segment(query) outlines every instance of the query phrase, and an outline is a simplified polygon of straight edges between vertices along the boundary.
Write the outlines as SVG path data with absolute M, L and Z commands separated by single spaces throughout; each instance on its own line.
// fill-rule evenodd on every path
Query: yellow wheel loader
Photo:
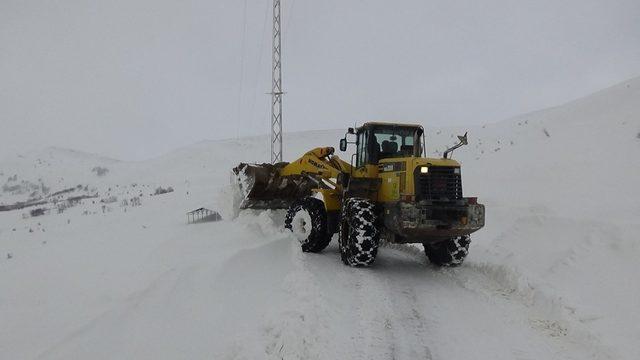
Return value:
M 463 197 L 460 164 L 448 156 L 452 151 L 467 143 L 466 134 L 458 137 L 461 142 L 445 151 L 442 158 L 426 158 L 424 129 L 419 125 L 374 122 L 354 129 L 350 127 L 340 143 L 340 151 L 346 151 L 349 144 L 355 144 L 356 150 L 348 163 L 335 155 L 332 147 L 314 148 L 292 163 L 266 164 L 241 164 L 233 169 L 235 182 L 242 196 L 241 209 L 288 209 L 283 226 L 292 232 L 305 252 L 321 252 L 329 243 L 334 233 L 338 233 L 339 245 L 342 261 L 349 266 L 368 266 L 374 262 L 381 238 L 392 243 L 422 243 L 429 261 L 440 266 L 456 266 L 462 263 L 468 252 L 471 234 L 484 226 L 485 207 L 477 202 L 476 197 Z

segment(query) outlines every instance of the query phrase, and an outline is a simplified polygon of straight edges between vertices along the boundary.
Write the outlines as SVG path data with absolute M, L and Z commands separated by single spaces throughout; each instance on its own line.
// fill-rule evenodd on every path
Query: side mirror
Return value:
M 339 146 L 340 150 L 344 152 L 345 151 L 347 150 L 347 139 L 345 138 L 341 139 L 340 138 L 340 142 Z
M 355 132 L 354 128 L 350 127 L 348 129 L 348 134 L 354 134 Z

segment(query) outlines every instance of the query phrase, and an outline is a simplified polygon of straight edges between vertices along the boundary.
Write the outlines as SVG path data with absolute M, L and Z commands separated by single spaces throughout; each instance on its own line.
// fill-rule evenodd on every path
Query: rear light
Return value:
M 477 203 L 477 197 L 470 197 L 466 199 L 468 200 L 468 203 L 470 205 L 476 205 Z

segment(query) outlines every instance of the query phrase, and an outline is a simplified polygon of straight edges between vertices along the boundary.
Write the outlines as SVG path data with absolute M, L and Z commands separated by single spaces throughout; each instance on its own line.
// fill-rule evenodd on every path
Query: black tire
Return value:
M 321 200 L 311 197 L 307 197 L 296 201 L 288 209 L 285 219 L 285 228 L 290 230 L 299 241 L 303 252 L 319 252 L 326 248 L 331 239 L 331 235 L 327 233 L 327 216 L 324 204 Z
M 466 235 L 435 243 L 423 243 L 425 252 L 430 262 L 438 266 L 449 267 L 453 267 L 460 266 L 464 261 L 468 254 L 470 242 L 470 235 Z
M 367 199 L 357 198 L 351 198 L 346 200 L 343 209 L 343 216 L 341 222 L 341 228 L 339 233 L 341 258 L 346 265 L 358 267 L 369 266 L 374 262 L 377 255 L 380 237 L 380 232 L 378 228 L 378 218 L 375 209 L 375 204 L 371 201 Z

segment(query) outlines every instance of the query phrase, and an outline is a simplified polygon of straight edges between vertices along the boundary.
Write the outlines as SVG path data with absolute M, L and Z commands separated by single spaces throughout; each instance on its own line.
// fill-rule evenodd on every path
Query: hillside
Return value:
M 234 219 L 228 202 L 230 169 L 241 161 L 268 161 L 268 138 L 260 137 L 202 142 L 147 161 L 125 162 L 54 147 L 0 161 L 0 206 L 33 200 L 44 201 L 45 216 L 29 217 L 29 208 L 0 212 L 0 356 L 9 359 L 174 359 L 178 358 L 253 359 L 639 359 L 640 286 L 635 275 L 640 267 L 639 223 L 640 207 L 640 77 L 570 103 L 485 126 L 466 128 L 427 128 L 428 151 L 439 155 L 458 135 L 468 130 L 470 145 L 453 153 L 462 162 L 465 194 L 477 196 L 487 207 L 487 227 L 474 235 L 469 257 L 460 269 L 438 269 L 428 264 L 420 248 L 412 246 L 385 246 L 372 269 L 355 269 L 342 266 L 335 240 L 322 254 L 302 254 L 294 239 L 282 230 L 282 212 L 244 212 Z M 344 129 L 285 134 L 285 158 L 290 159 L 315 146 L 337 146 Z M 222 212 L 224 221 L 187 226 L 185 212 L 203 206 Z M 58 205 L 79 194 L 87 197 L 60 211 Z M 175 191 L 154 195 L 158 187 Z

